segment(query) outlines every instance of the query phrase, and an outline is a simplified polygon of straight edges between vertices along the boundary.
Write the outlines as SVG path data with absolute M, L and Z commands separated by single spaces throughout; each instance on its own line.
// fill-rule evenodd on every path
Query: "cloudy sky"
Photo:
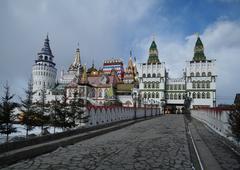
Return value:
M 218 76 L 217 83 L 217 97 L 218 103 L 232 103 L 236 92 L 240 92 L 240 0 L 203 0 L 199 1 L 193 0 L 103 0 L 40 0 L 36 1 L 32 0 L 0 0 L 0 94 L 3 90 L 2 85 L 7 81 L 11 86 L 11 90 L 19 96 L 23 95 L 23 90 L 26 86 L 27 82 L 31 75 L 31 68 L 37 53 L 42 48 L 44 39 L 47 33 L 49 34 L 51 48 L 55 57 L 54 59 L 57 65 L 58 71 L 62 69 L 66 70 L 71 63 L 78 43 L 80 48 L 82 62 L 91 65 L 93 59 L 98 68 L 102 66 L 102 61 L 107 58 L 118 57 L 124 60 L 126 64 L 131 49 L 138 62 L 143 62 L 147 60 L 148 54 L 148 49 L 152 40 L 153 34 L 157 43 L 161 62 L 165 62 L 170 72 L 170 77 L 177 77 L 182 75 L 182 70 L 187 60 L 191 60 L 193 55 L 193 49 L 196 39 L 195 32 L 199 33 L 205 46 L 205 52 L 208 59 L 216 59 Z

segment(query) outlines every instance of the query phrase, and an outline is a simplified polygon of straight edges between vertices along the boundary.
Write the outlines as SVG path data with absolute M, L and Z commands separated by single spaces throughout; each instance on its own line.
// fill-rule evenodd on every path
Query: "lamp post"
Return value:
M 144 114 L 145 120 L 147 116 L 146 113 L 146 101 L 144 101 Z
M 163 114 L 165 114 L 166 101 L 165 99 L 160 100 L 162 101 L 161 104 L 161 105 L 163 109 Z
M 136 102 L 137 98 L 137 94 L 133 89 L 132 95 L 134 106 L 134 119 L 136 119 L 137 118 L 136 113 Z
M 152 100 L 150 100 L 151 110 L 151 118 L 153 116 L 152 111 L 153 110 L 152 105 Z

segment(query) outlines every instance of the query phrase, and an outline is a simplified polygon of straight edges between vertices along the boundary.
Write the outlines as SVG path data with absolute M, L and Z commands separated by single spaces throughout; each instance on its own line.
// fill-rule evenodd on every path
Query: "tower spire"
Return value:
M 158 56 L 158 52 L 157 45 L 156 46 L 155 40 L 153 40 L 149 49 L 149 53 L 148 64 L 153 64 L 160 63 Z
M 197 34 L 197 40 L 195 44 L 194 51 L 194 55 L 193 60 L 196 61 L 205 61 L 206 59 L 206 57 L 204 53 L 204 47 L 202 42 L 199 36 L 199 34 Z

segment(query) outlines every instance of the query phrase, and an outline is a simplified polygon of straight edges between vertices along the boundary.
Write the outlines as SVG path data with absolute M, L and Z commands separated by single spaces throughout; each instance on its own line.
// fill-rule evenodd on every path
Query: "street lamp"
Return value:
M 132 96 L 134 104 L 134 118 L 135 120 L 137 116 L 136 115 L 136 106 L 137 94 L 134 90 L 132 93 Z
M 163 114 L 165 114 L 166 101 L 165 99 L 160 100 L 162 101 L 161 104 L 162 109 L 163 107 Z
M 144 114 L 145 120 L 147 116 L 146 115 L 146 101 L 144 99 Z

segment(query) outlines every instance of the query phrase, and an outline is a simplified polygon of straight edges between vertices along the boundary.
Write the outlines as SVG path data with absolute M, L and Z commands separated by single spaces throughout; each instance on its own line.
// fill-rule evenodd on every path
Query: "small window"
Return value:
M 194 92 L 192 96 L 193 96 L 193 99 L 197 98 L 196 97 L 196 93 Z
M 155 79 L 156 75 L 154 72 L 152 76 L 153 77 L 154 77 Z
M 207 98 L 210 98 L 210 94 L 211 93 L 207 92 Z
M 148 93 L 148 98 L 151 98 L 151 93 Z
M 199 77 L 200 75 L 199 71 L 198 73 L 197 71 L 196 76 Z
M 190 76 L 193 77 L 194 75 L 193 71 L 192 73 L 191 71 Z
M 210 82 L 208 80 L 206 84 L 207 88 L 210 88 Z
M 205 77 L 206 77 L 206 73 L 204 72 L 202 72 L 202 76 Z
M 160 72 L 159 74 L 158 72 L 157 77 L 161 77 Z
M 147 77 L 146 76 L 146 74 L 143 74 L 143 78 Z
M 151 74 L 148 74 L 147 77 L 150 78 L 151 76 Z
M 197 97 L 199 100 L 201 97 L 201 96 L 200 92 L 198 92 Z
M 177 94 L 175 92 L 174 97 L 174 99 L 177 99 Z
M 157 91 L 156 96 L 156 98 L 159 98 L 159 93 Z
M 208 72 L 208 76 L 211 76 L 212 75 L 211 72 Z

